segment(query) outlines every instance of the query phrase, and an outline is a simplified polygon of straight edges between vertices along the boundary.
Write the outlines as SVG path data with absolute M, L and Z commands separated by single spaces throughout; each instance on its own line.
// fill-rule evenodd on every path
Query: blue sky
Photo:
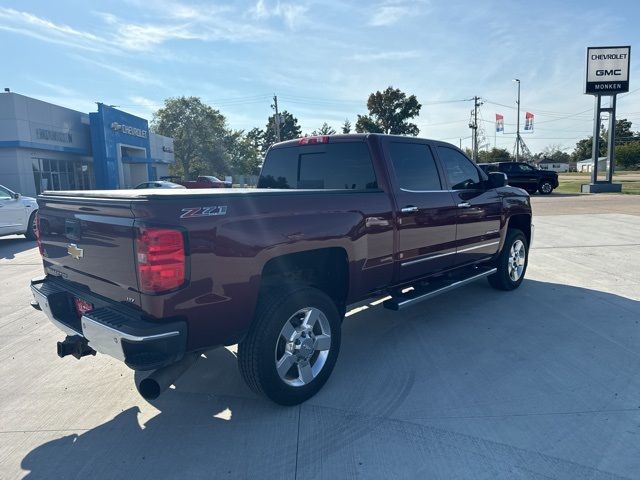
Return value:
M 640 69 L 634 51 L 640 40 L 640 2 L 629 0 L 614 3 L 598 1 L 418 1 L 388 0 L 364 2 L 334 1 L 309 1 L 191 2 L 184 0 L 130 0 L 103 2 L 83 0 L 44 2 L 21 0 L 0 3 L 1 83 L 13 91 L 86 112 L 95 110 L 96 100 L 148 118 L 168 96 L 197 95 L 227 116 L 230 128 L 244 129 L 263 127 L 270 112 L 271 95 L 278 93 L 280 108 L 297 115 L 304 132 L 310 132 L 326 121 L 337 128 L 347 117 L 355 124 L 356 114 L 365 112 L 367 94 L 390 85 L 416 95 L 423 106 L 417 122 L 423 136 L 469 146 L 469 98 L 477 94 L 487 102 L 480 108 L 488 144 L 494 145 L 494 113 L 505 114 L 505 131 L 515 131 L 515 77 L 522 79 L 522 108 L 536 114 L 536 132 L 523 138 L 534 152 L 552 144 L 571 150 L 576 140 L 588 135 L 592 127 L 593 98 L 582 94 L 586 46 L 632 44 L 631 93 L 619 99 L 619 117 L 628 117 L 640 131 L 640 89 Z M 497 145 L 512 149 L 513 135 L 497 136 Z

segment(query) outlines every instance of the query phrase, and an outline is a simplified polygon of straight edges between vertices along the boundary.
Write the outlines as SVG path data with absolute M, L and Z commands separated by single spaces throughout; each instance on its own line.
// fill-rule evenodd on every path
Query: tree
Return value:
M 342 126 L 342 132 L 343 134 L 347 134 L 351 133 L 352 128 L 351 123 L 348 119 L 345 119 L 345 121 Z
M 286 111 L 280 112 L 280 141 L 284 141 L 301 137 L 301 129 L 298 124 L 298 120 L 293 115 Z M 277 139 L 275 127 L 275 114 L 269 117 L 264 134 L 263 149 L 265 151 L 272 145 L 278 141 Z
M 571 155 L 566 152 L 562 149 L 561 145 L 551 145 L 544 148 L 543 151 L 533 155 L 533 159 L 536 163 L 544 159 L 552 160 L 557 163 L 569 163 L 571 160 Z
M 634 142 L 628 142 L 622 145 L 617 145 L 615 149 L 615 161 L 617 165 L 626 169 L 633 169 L 640 168 L 640 141 L 636 141 Z
M 174 173 L 181 174 L 186 178 L 194 177 L 200 174 L 215 174 L 220 175 L 227 172 L 230 158 L 228 151 L 228 137 L 230 133 L 226 126 L 226 119 L 220 112 L 205 104 L 197 97 L 182 97 L 165 99 L 164 106 L 154 113 L 151 125 L 152 130 L 159 134 L 174 138 L 174 148 L 176 163 L 172 168 Z
M 369 111 L 369 115 L 358 115 L 358 119 L 356 123 L 356 131 L 360 133 L 366 132 L 371 133 L 382 133 L 402 135 L 411 135 L 416 136 L 419 132 L 419 128 L 414 124 L 407 121 L 419 115 L 421 106 L 414 94 L 409 96 L 400 90 L 390 86 L 382 92 L 378 91 L 370 95 L 367 102 L 367 107 Z
M 615 131 L 615 137 L 616 145 L 619 145 L 640 140 L 638 136 L 640 132 L 635 132 L 635 133 L 631 130 L 632 122 L 625 119 L 616 120 Z M 608 143 L 608 129 L 603 127 L 602 132 L 602 141 L 606 146 Z
M 337 133 L 335 129 L 328 125 L 325 121 L 322 126 L 317 130 L 312 131 L 312 135 L 316 136 L 325 135 L 333 135 Z
M 583 160 L 592 158 L 593 141 L 593 137 L 592 136 L 578 141 L 574 150 L 571 155 L 571 159 L 577 162 Z M 601 141 L 599 149 L 600 156 L 604 156 L 606 152 L 606 147 L 605 143 Z
M 616 121 L 615 132 L 617 146 L 623 145 L 630 142 L 640 141 L 640 132 L 634 132 L 631 130 L 632 122 L 625 119 L 620 119 Z M 593 137 L 591 136 L 577 142 L 576 147 L 570 157 L 575 161 L 592 158 Z M 600 156 L 606 155 L 608 143 L 608 129 L 603 127 L 600 136 Z
M 502 148 L 495 148 L 495 147 L 488 151 L 478 151 L 478 163 L 506 162 L 512 160 L 510 152 L 506 149 Z
M 258 174 L 262 161 L 262 130 L 255 128 L 245 134 L 243 130 L 235 131 L 228 139 L 228 147 L 230 155 L 230 168 L 232 173 L 239 175 L 254 175 Z

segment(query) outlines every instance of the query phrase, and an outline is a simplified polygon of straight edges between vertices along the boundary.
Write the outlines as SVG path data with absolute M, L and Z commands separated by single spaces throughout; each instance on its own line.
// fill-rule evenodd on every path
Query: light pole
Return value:
M 519 160 L 520 138 L 520 79 L 517 78 L 512 81 L 517 82 L 518 89 L 517 98 L 517 125 L 516 148 L 516 152 L 515 159 L 517 163 Z

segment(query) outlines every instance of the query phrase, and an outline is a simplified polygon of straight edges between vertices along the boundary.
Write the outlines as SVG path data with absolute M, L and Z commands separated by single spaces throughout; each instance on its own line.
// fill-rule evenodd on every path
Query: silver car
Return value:
M 30 197 L 26 197 L 5 187 L 0 184 L 0 236 L 15 234 L 24 234 L 28 239 L 35 240 L 36 236 L 36 214 L 38 207 L 36 200 Z
M 187 188 L 181 185 L 172 182 L 159 180 L 161 181 L 155 181 L 145 182 L 140 184 L 135 187 L 135 189 L 149 189 L 158 188 L 177 189 L 181 189 Z

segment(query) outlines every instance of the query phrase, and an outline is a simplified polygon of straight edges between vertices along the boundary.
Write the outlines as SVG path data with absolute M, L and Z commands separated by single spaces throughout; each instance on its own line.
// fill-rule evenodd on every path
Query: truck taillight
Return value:
M 35 217 L 35 229 L 34 233 L 35 233 L 37 244 L 40 255 L 44 257 L 44 249 L 42 245 L 41 236 L 40 220 L 40 216 L 38 212 L 36 212 Z
M 138 273 L 140 290 L 146 293 L 157 293 L 175 289 L 183 285 L 186 278 L 186 258 L 183 233 L 178 230 L 159 228 L 151 228 L 143 227 L 138 230 L 136 246 Z

